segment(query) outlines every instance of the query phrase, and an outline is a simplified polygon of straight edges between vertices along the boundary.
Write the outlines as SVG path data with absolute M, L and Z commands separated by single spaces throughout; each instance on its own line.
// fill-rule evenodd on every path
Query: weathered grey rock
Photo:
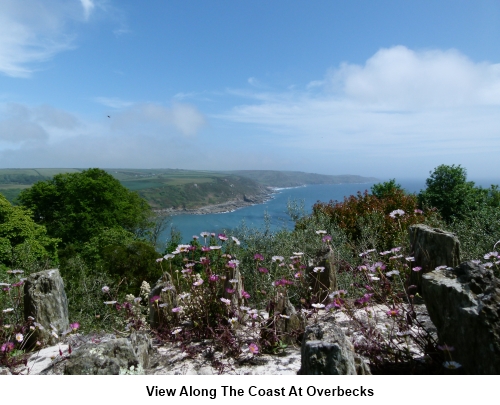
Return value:
M 0 367 L 0 375 L 11 375 L 11 374 L 10 370 L 6 367 Z
M 150 356 L 153 350 L 152 341 L 148 333 L 140 331 L 133 331 L 129 338 L 135 354 L 139 362 L 140 366 L 144 369 L 148 367 L 149 365 Z
M 223 297 L 231 300 L 231 304 L 236 307 L 243 305 L 243 301 L 242 292 L 244 289 L 242 277 L 238 267 L 233 268 L 227 268 L 225 273 L 226 278 L 224 284 L 222 294 Z M 231 283 L 230 280 L 239 280 L 236 284 Z M 234 290 L 234 293 L 228 293 L 228 289 L 230 290 Z
M 63 282 L 58 269 L 51 269 L 32 274 L 27 278 L 24 289 L 24 314 L 26 319 L 30 316 L 34 317 L 36 322 L 42 325 L 45 329 L 37 328 L 35 332 L 30 338 L 28 346 L 39 340 L 46 344 L 55 344 L 58 340 L 52 334 L 52 329 L 50 325 L 54 327 L 59 335 L 65 332 L 69 329 L 68 311 L 68 303 Z
M 458 239 L 454 234 L 422 224 L 410 226 L 409 233 L 412 256 L 416 259 L 414 265 L 422 268 L 421 272 L 411 272 L 410 279 L 410 284 L 416 285 L 420 292 L 422 274 L 432 271 L 437 267 L 443 265 L 451 267 L 457 267 L 460 263 L 460 244 Z
M 294 344 L 297 342 L 297 338 L 303 333 L 306 323 L 306 319 L 302 314 L 297 312 L 287 296 L 282 295 L 277 298 L 276 303 L 272 304 L 271 312 L 269 316 L 261 330 L 261 339 L 271 342 L 274 340 L 274 336 L 283 343 L 288 344 Z
M 158 280 L 156 285 L 151 290 L 148 297 L 149 315 L 149 320 L 151 328 L 157 328 L 160 324 L 160 319 L 167 320 L 171 317 L 176 316 L 172 313 L 171 309 L 177 306 L 177 297 L 175 289 L 172 284 L 170 275 L 168 273 L 164 273 L 163 277 Z M 156 296 L 160 296 L 161 300 L 157 303 L 150 300 Z M 159 306 L 166 303 L 166 307 L 161 307 Z
M 301 368 L 298 374 L 307 375 L 346 375 L 371 374 L 368 366 L 360 357 L 355 354 L 353 345 L 348 339 L 340 327 L 336 324 L 326 325 L 315 324 L 307 327 L 304 333 L 301 352 Z
M 121 338 L 98 344 L 87 343 L 76 350 L 67 361 L 64 368 L 64 375 L 113 375 L 136 374 L 144 374 L 144 371 L 135 352 L 130 340 L 125 338 Z
M 328 246 L 318 252 L 317 257 L 313 260 L 312 265 L 308 267 L 306 272 L 310 286 L 312 289 L 312 294 L 317 297 L 318 302 L 323 302 L 331 292 L 338 290 L 337 283 L 337 272 L 334 252 L 330 246 Z M 324 267 L 323 271 L 314 272 L 315 267 Z
M 436 270 L 424 275 L 422 285 L 422 292 L 431 320 L 436 326 L 440 342 L 456 349 L 451 352 L 453 359 L 462 365 L 467 374 L 500 374 L 500 280 L 496 278 L 491 270 L 485 269 L 482 265 L 466 262 L 452 270 Z

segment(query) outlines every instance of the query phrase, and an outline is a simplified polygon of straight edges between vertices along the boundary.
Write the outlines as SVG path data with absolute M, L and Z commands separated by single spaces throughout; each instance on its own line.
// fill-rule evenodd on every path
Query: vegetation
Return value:
M 36 224 L 31 217 L 31 212 L 25 208 L 12 206 L 4 197 L 0 195 L 0 267 L 22 268 L 29 272 L 52 265 L 57 264 L 57 245 L 59 240 L 48 235 L 44 226 Z
M 410 273 L 420 271 L 413 261 L 407 240 L 407 229 L 412 224 L 425 223 L 457 232 L 462 245 L 463 259 L 485 259 L 499 276 L 500 256 L 493 248 L 500 237 L 499 188 L 481 189 L 466 181 L 465 170 L 458 166 L 438 166 L 427 181 L 427 189 L 416 195 L 405 192 L 395 179 L 375 185 L 368 191 L 337 201 L 316 204 L 310 216 L 295 202 L 289 204 L 289 212 L 296 225 L 294 230 L 251 229 L 243 225 L 229 234 L 202 233 L 188 244 L 180 244 L 180 236 L 174 232 L 162 256 L 154 248 L 163 220 L 152 221 L 147 203 L 106 172 L 96 169 L 66 174 L 56 174 L 53 179 L 40 181 L 20 195 L 21 206 L 13 206 L 0 195 L 0 280 L 3 291 L 0 296 L 0 344 L 0 364 L 15 365 L 23 355 L 25 338 L 36 325 L 22 318 L 22 286 L 27 273 L 59 263 L 70 304 L 70 316 L 84 331 L 105 329 L 113 331 L 148 330 L 160 341 L 177 342 L 188 351 L 190 341 L 210 339 L 219 351 L 237 357 L 265 352 L 278 353 L 291 343 L 299 343 L 303 324 L 288 332 L 280 328 L 291 315 L 281 304 L 289 299 L 303 321 L 316 322 L 320 311 L 342 311 L 360 331 L 355 348 L 368 358 L 374 372 L 383 372 L 389 364 L 411 366 L 405 371 L 418 372 L 410 344 L 417 345 L 433 367 L 450 366 L 449 357 L 422 327 L 415 333 L 415 304 L 418 298 L 408 280 Z M 326 270 L 316 264 L 325 251 L 332 251 L 337 272 L 338 290 L 325 297 L 310 287 L 319 279 L 314 275 Z M 387 334 L 379 331 L 376 320 L 382 316 L 388 326 Z M 231 177 L 215 177 L 215 183 L 227 184 Z M 199 178 L 198 187 L 214 183 Z M 161 285 L 154 294 L 150 293 L 160 278 Z M 155 324 L 151 331 L 148 320 L 151 314 Z
M 253 171 L 220 172 L 210 171 L 197 171 L 173 169 L 108 169 L 107 172 L 121 182 L 129 190 L 138 192 L 140 196 L 146 199 L 153 209 L 195 209 L 203 206 L 222 203 L 237 199 L 242 200 L 246 197 L 267 194 L 265 187 L 290 187 L 308 184 L 331 184 L 368 182 L 376 179 L 350 175 L 331 176 L 308 173 L 281 171 L 267 171 L 263 170 Z M 48 180 L 53 176 L 66 173 L 81 173 L 82 169 L 0 169 L 0 191 L 10 202 L 15 203 L 20 193 L 26 188 L 38 181 Z
M 149 205 L 135 193 L 128 191 L 120 182 L 104 171 L 99 169 L 91 169 L 78 173 L 60 174 L 55 176 L 50 180 L 35 183 L 31 188 L 23 191 L 19 197 L 20 203 L 32 211 L 36 222 L 45 226 L 50 236 L 60 238 L 63 245 L 84 243 L 106 228 L 123 228 L 131 232 L 141 235 L 146 231 L 151 213 Z

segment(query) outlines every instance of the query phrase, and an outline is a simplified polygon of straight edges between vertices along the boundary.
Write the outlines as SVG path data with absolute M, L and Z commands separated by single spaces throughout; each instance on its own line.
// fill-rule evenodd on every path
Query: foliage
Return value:
M 147 202 L 134 193 L 127 190 L 120 182 L 104 171 L 99 169 L 91 169 L 78 173 L 58 174 L 50 180 L 35 183 L 30 189 L 25 190 L 20 194 L 19 199 L 22 204 L 33 211 L 35 221 L 46 226 L 49 235 L 60 238 L 64 245 L 72 243 L 81 243 L 85 242 L 105 228 L 122 227 L 131 233 L 142 234 L 147 230 L 151 210 Z
M 500 238 L 500 209 L 496 207 L 486 205 L 470 213 L 461 220 L 454 220 L 449 226 L 449 230 L 457 236 L 460 242 L 460 255 L 462 261 L 479 259 L 487 252 L 491 250 L 495 244 Z
M 373 194 L 359 192 L 356 196 L 345 197 L 343 202 L 333 201 L 326 203 L 318 203 L 313 206 L 313 217 L 323 215 L 345 232 L 350 241 L 354 243 L 353 247 L 365 244 L 365 248 L 376 248 L 382 250 L 387 250 L 394 246 L 400 246 L 407 243 L 407 230 L 410 225 L 425 222 L 437 222 L 437 217 L 432 210 L 419 210 L 416 196 L 406 194 L 400 188 L 390 182 L 380 186 L 374 186 L 374 190 L 378 193 L 384 194 L 382 199 Z M 301 227 L 303 223 L 299 222 L 296 227 Z
M 474 182 L 467 181 L 467 176 L 466 169 L 460 166 L 450 165 L 440 165 L 430 173 L 431 175 L 426 181 L 427 188 L 419 193 L 418 197 L 420 206 L 437 208 L 444 220 L 448 223 L 462 219 L 469 213 L 476 210 L 479 206 L 483 205 L 489 200 L 491 203 L 498 202 L 498 191 L 494 188 L 487 190 L 480 188 L 474 186 Z
M 57 262 L 57 248 L 58 240 L 47 236 L 45 227 L 37 224 L 32 219 L 29 211 L 21 207 L 13 207 L 4 197 L 0 195 L 0 264 L 12 267 L 19 267 L 29 271 L 45 267 Z
M 120 280 L 123 280 L 123 290 L 127 293 L 133 293 L 139 290 L 143 280 L 153 284 L 160 278 L 162 274 L 155 261 L 159 256 L 153 246 L 141 241 L 133 241 L 127 244 L 122 244 L 109 245 L 103 248 L 101 255 L 102 269 L 114 279 L 116 283 Z
M 398 182 L 397 184 L 395 179 L 392 179 L 386 182 L 374 184 L 371 188 L 371 194 L 380 199 L 387 198 L 385 197 L 390 197 L 397 192 L 404 192 L 402 187 Z

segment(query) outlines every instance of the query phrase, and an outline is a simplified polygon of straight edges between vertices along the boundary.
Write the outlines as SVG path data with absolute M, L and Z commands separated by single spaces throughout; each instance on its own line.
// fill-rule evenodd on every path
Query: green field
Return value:
M 246 198 L 250 196 L 261 195 L 266 192 L 265 187 L 290 187 L 308 184 L 324 184 L 355 183 L 371 181 L 376 179 L 350 175 L 332 176 L 300 172 L 255 170 L 251 171 L 234 171 L 230 172 L 200 171 L 173 169 L 104 169 L 129 189 L 138 192 L 154 209 L 179 208 L 193 209 L 208 205 L 225 202 L 229 200 Z M 48 180 L 56 174 L 80 172 L 85 169 L 0 169 L 0 193 L 14 204 L 21 191 L 38 181 Z

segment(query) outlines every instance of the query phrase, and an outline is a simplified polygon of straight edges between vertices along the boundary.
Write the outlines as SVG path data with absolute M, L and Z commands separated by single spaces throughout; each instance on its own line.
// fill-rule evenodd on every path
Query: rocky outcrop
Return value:
M 431 320 L 436 326 L 440 342 L 455 349 L 450 353 L 454 360 L 461 364 L 466 374 L 500 374 L 500 280 L 494 276 L 492 271 L 472 262 L 466 262 L 451 270 L 441 269 L 435 270 L 423 276 L 422 287 L 422 292 Z
M 63 282 L 58 269 L 51 269 L 32 274 L 27 278 L 24 289 L 25 294 L 24 299 L 24 314 L 26 319 L 31 316 L 38 324 L 42 325 L 43 329 L 39 327 L 35 331 L 31 337 L 28 345 L 32 345 L 38 340 L 46 344 L 55 344 L 58 340 L 53 333 L 61 335 L 69 330 L 68 309 L 68 303 Z
M 306 272 L 313 296 L 315 296 L 318 302 L 323 302 L 331 292 L 338 290 L 337 283 L 337 271 L 334 251 L 329 245 L 322 250 L 319 251 L 316 258 L 312 261 L 312 265 L 308 267 Z
M 151 340 L 145 335 L 132 334 L 131 338 L 120 338 L 107 341 L 99 344 L 87 343 L 78 348 L 68 359 L 64 367 L 64 375 L 113 375 L 136 374 L 144 374 L 144 370 L 149 364 L 149 358 L 152 348 Z
M 460 244 L 458 239 L 454 234 L 422 224 L 410 226 L 409 231 L 410 242 L 412 255 L 415 259 L 414 265 L 422 268 L 421 272 L 412 272 L 410 276 L 410 284 L 416 285 L 420 291 L 421 281 L 421 275 L 432 271 L 439 266 L 445 266 L 454 267 L 460 265 Z
M 315 324 L 306 328 L 302 342 L 301 357 L 301 368 L 298 374 L 307 375 L 346 375 L 371 374 L 368 366 L 360 357 L 355 354 L 353 345 L 345 335 L 339 325 L 333 324 Z

